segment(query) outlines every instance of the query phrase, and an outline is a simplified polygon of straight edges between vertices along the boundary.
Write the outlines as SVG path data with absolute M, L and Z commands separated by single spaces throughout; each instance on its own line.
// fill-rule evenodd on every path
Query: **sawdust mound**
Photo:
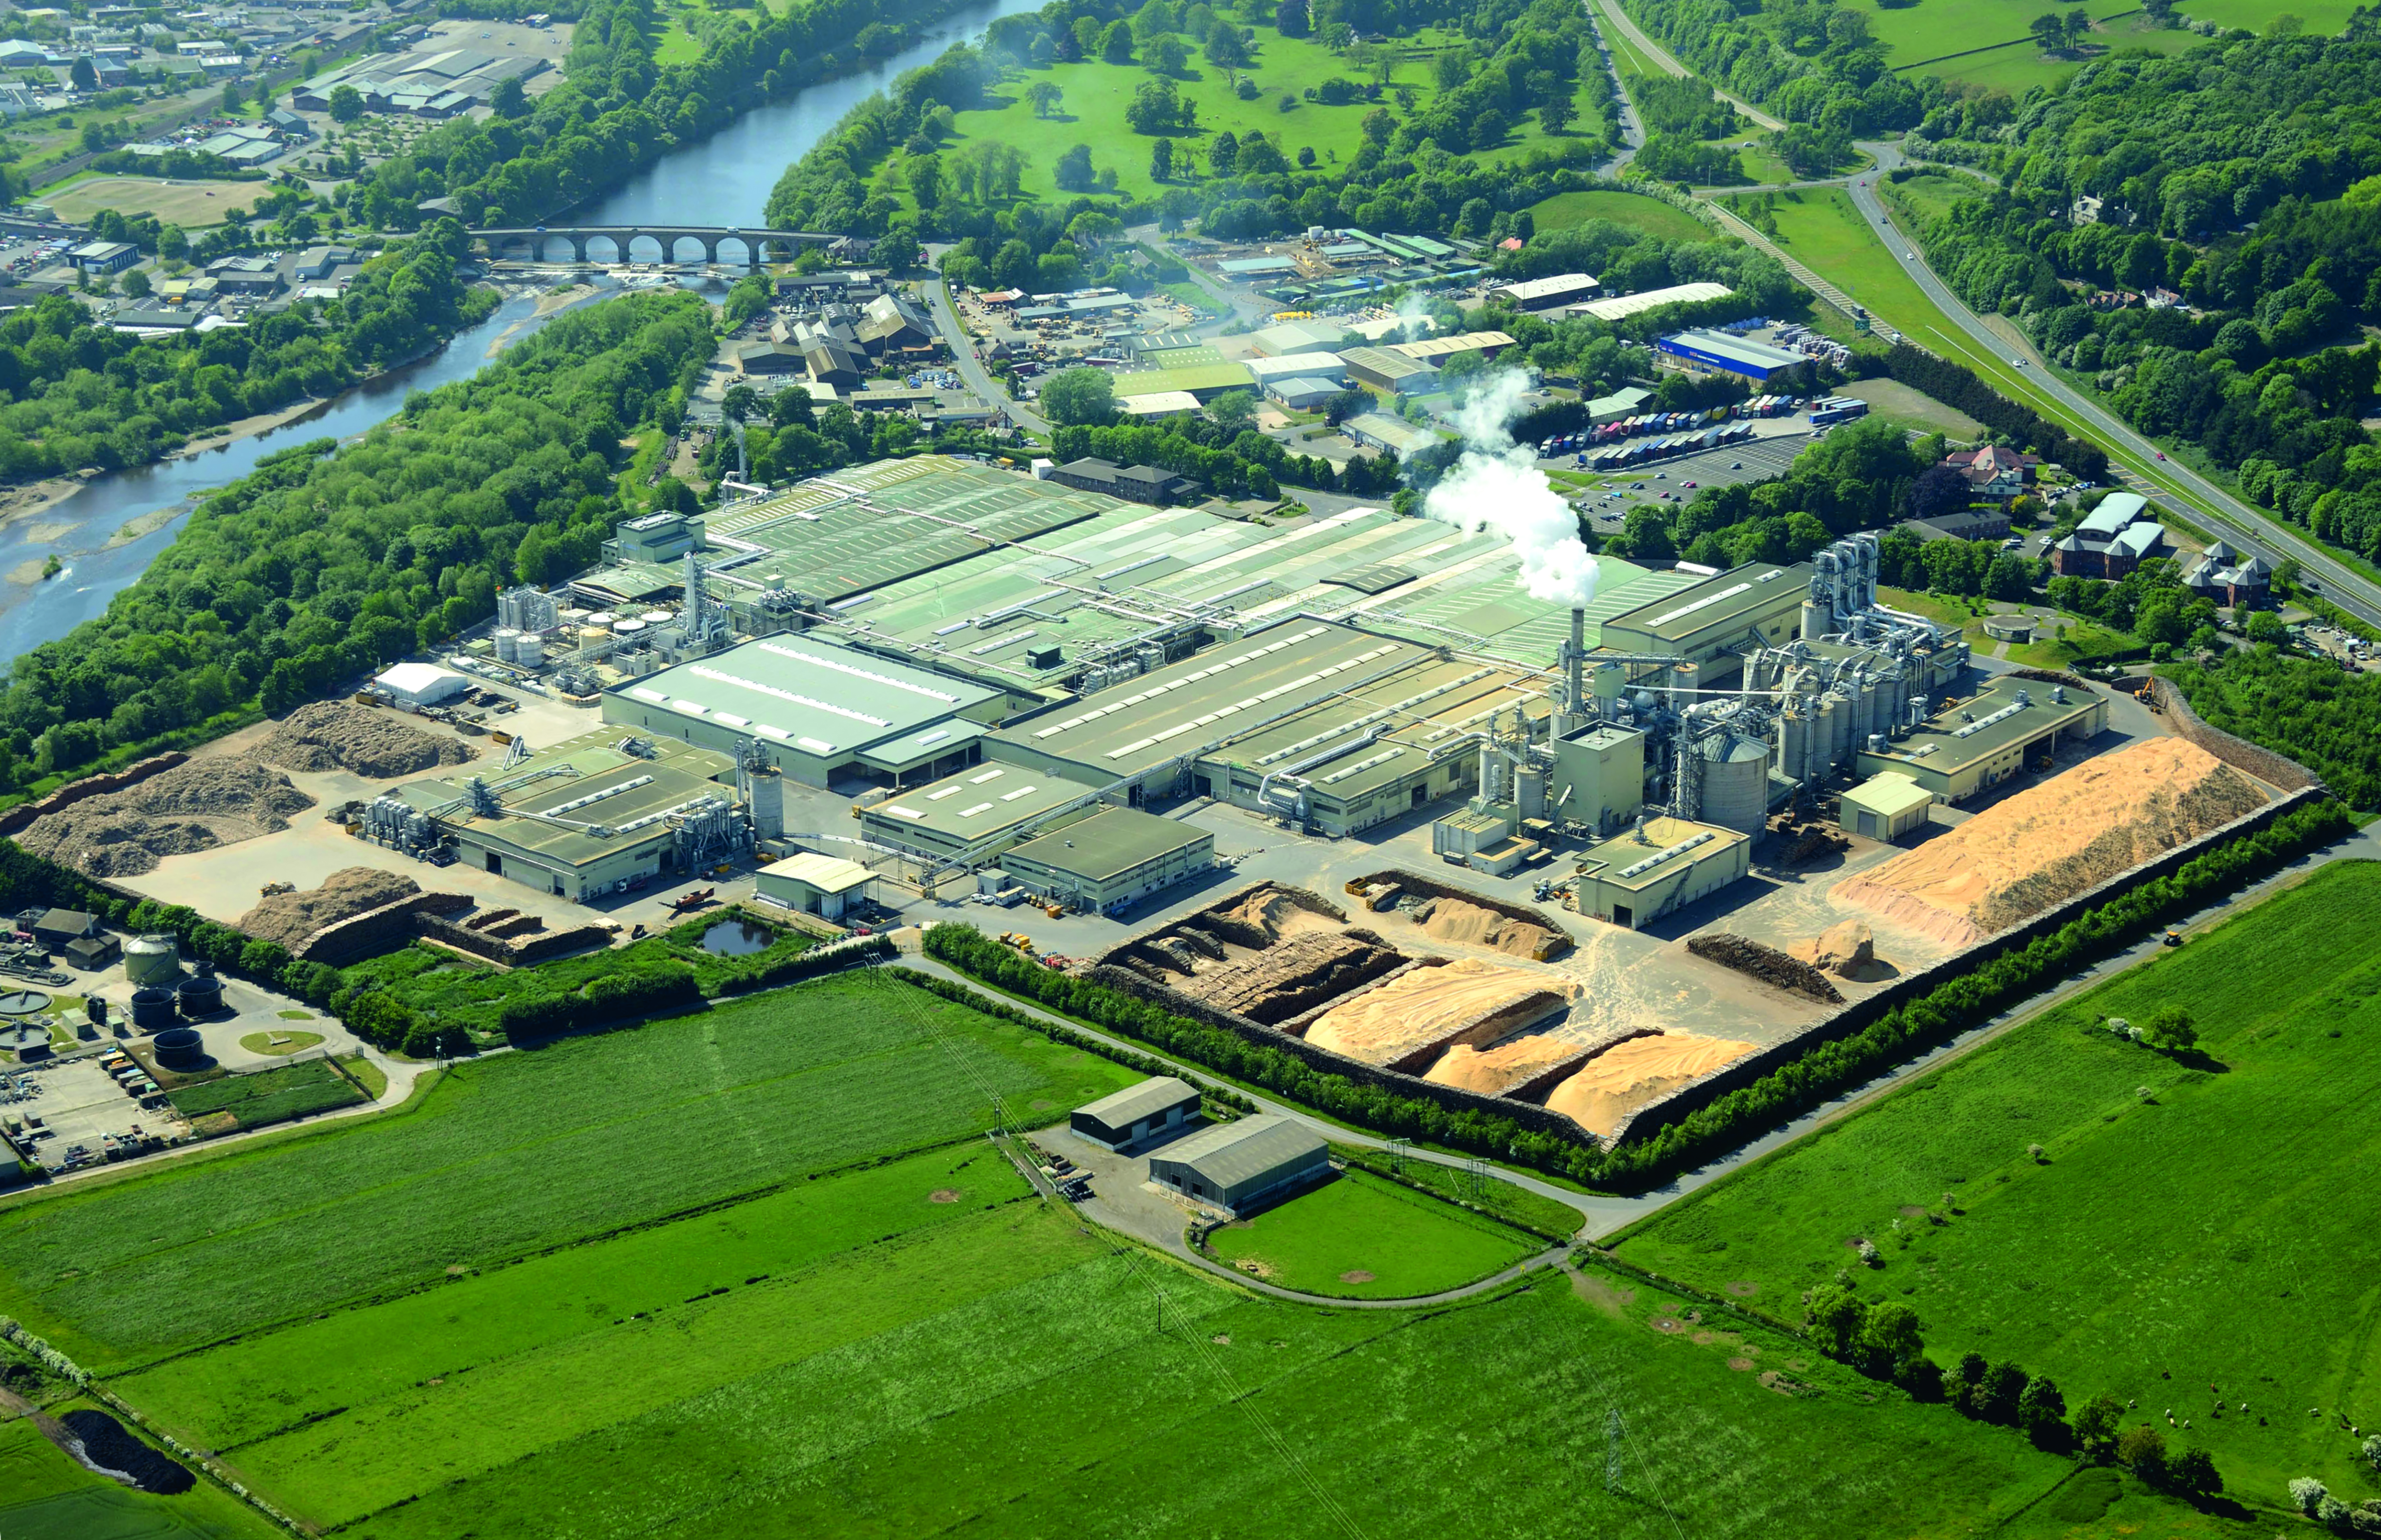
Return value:
M 1422 1076 L 1427 1081 L 1490 1095 L 1502 1095 L 1583 1051 L 1578 1044 L 1544 1035 L 1525 1035 L 1484 1050 L 1459 1044 L 1450 1049 Z
M 1822 972 L 1857 982 L 1871 982 L 1892 976 L 1897 970 L 1874 954 L 1873 931 L 1864 922 L 1846 920 L 1831 926 L 1813 940 L 1800 942 L 1788 948 L 1789 954 Z
M 1329 1010 L 1313 1021 L 1305 1033 L 1307 1043 L 1377 1066 L 1400 1067 L 1416 1055 L 1448 1045 L 1450 1038 L 1470 1043 L 1494 1040 L 1575 996 L 1578 987 L 1559 979 L 1480 959 L 1463 959 L 1440 967 L 1415 968 Z
M 386 710 L 360 706 L 349 702 L 315 702 L 296 708 L 258 745 L 257 755 L 265 762 L 305 773 L 344 769 L 375 780 L 471 761 L 477 751 L 453 734 L 425 731 L 404 722 Z
M 1961 947 L 2014 925 L 2140 863 L 2253 811 L 2269 800 L 2250 779 L 2184 739 L 2157 738 L 2101 756 L 2006 800 L 1916 849 L 1835 886 L 1833 894 L 1953 945 Z
M 1268 938 L 1278 940 L 1288 936 L 1337 929 L 1330 918 L 1309 910 L 1277 889 L 1261 886 L 1227 909 L 1215 912 L 1228 923 L 1234 922 L 1264 933 Z
M 1514 956 L 1542 959 L 1551 956 L 1557 933 L 1459 899 L 1435 897 L 1416 907 L 1412 915 L 1430 937 L 1445 942 L 1492 948 Z
M 359 865 L 330 873 L 318 889 L 267 896 L 239 919 L 236 926 L 254 938 L 274 941 L 295 952 L 300 943 L 322 928 L 422 891 L 410 877 Z
M 18 844 L 33 854 L 90 875 L 111 878 L 153 871 L 164 856 L 210 849 L 287 828 L 289 816 L 313 805 L 313 799 L 296 789 L 285 775 L 245 756 L 193 759 L 126 789 L 92 798 L 35 821 L 18 836 Z
M 1550 1110 L 1566 1114 L 1592 1131 L 1606 1136 L 1615 1133 L 1629 1113 L 1707 1073 L 1755 1051 L 1752 1044 L 1682 1033 L 1629 1039 L 1602 1053 L 1554 1089 L 1545 1104 Z

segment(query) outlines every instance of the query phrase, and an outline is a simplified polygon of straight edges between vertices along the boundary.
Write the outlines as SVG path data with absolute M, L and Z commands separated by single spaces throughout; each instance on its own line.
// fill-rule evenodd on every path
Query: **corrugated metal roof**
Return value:
M 1075 1109 L 1078 1115 L 1087 1116 L 1110 1128 L 1126 1128 L 1140 1119 L 1161 1114 L 1170 1107 L 1198 1101 L 1200 1094 L 1187 1082 L 1174 1076 L 1149 1079 Z
M 1000 858 L 1011 871 L 1029 865 L 1094 882 L 1108 880 L 1203 839 L 1213 842 L 1208 832 L 1134 809 L 1108 807 L 1015 847 Z
M 1190 1167 L 1209 1183 L 1227 1192 L 1288 1167 L 1305 1164 L 1317 1153 L 1327 1152 L 1327 1143 L 1298 1122 L 1278 1116 L 1260 1115 L 1199 1131 L 1166 1148 L 1158 1157 Z

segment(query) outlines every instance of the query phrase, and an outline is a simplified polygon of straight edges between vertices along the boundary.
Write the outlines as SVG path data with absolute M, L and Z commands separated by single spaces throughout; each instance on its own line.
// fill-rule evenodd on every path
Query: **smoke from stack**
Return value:
M 1598 569 L 1578 533 L 1577 516 L 1536 466 L 1529 448 L 1514 442 L 1508 426 L 1519 413 L 1528 379 L 1519 371 L 1505 370 L 1491 374 L 1451 419 L 1466 445 L 1459 461 L 1428 495 L 1423 505 L 1426 516 L 1471 532 L 1488 530 L 1508 539 L 1520 557 L 1520 582 L 1533 598 L 1577 607 L 1588 603 L 1593 593 Z

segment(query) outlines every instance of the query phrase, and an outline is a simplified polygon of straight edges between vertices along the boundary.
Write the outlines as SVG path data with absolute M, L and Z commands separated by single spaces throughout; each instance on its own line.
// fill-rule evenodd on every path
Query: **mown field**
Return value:
M 1716 238 L 1711 227 L 1681 210 L 1658 200 L 1631 193 L 1605 190 L 1560 192 L 1532 206 L 1531 211 L 1538 231 L 1553 231 L 1575 227 L 1593 220 L 1603 220 L 1634 228 L 1667 240 L 1699 240 Z
M 2181 1438 L 2210 1449 L 2235 1497 L 2278 1509 L 2289 1478 L 2314 1475 L 2350 1502 L 2381 1493 L 2347 1425 L 2381 1426 L 2381 1295 L 2371 1262 L 2381 1206 L 2371 1179 L 2381 1135 L 2369 1112 L 2381 1087 L 2381 960 L 2364 941 L 2381 923 L 2381 862 L 2341 862 L 2184 947 L 2045 1014 L 1907 1089 L 1663 1213 L 1619 1245 L 1621 1257 L 1704 1288 L 1747 1290 L 1761 1307 L 1791 1314 L 1802 1291 L 1851 1264 L 1863 1295 L 1913 1305 L 1938 1363 L 1972 1350 L 2055 1376 L 2073 1406 L 2099 1391 L 2194 1424 Z M 2198 1053 L 2169 1057 L 2113 1037 L 2100 1019 L 2143 1020 L 2167 1002 L 2185 1006 L 2202 1033 Z M 1879 1245 L 1885 1265 L 1873 1274 L 1850 1262 L 1857 1237 Z
M 1501 1270 L 1545 1248 L 1544 1241 L 1369 1173 L 1351 1172 L 1210 1235 L 1208 1246 L 1216 1257 L 1280 1286 L 1306 1292 L 1357 1298 L 1414 1298 L 1461 1286 Z
M 324 1059 L 318 1057 L 250 1073 L 231 1075 L 170 1093 L 169 1098 L 180 1114 L 190 1120 L 225 1112 L 237 1118 L 240 1127 L 257 1127 L 356 1104 L 368 1098 Z
M 614 1231 L 870 1159 L 945 1143 L 989 1122 L 985 1086 L 1005 1095 L 1014 1119 L 1041 1121 L 1135 1079 L 1120 1068 L 866 972 L 836 977 L 627 1031 L 462 1064 L 401 1112 L 195 1159 L 186 1167 L 0 1207 L 0 1307 L 93 1370 L 120 1371 L 177 1351 L 589 1236 Z M 929 1034 L 930 1026 L 966 1045 L 964 1066 Z

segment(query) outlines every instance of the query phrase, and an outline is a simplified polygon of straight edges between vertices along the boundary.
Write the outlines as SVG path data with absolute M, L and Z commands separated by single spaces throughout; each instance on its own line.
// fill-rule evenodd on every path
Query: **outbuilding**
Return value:
M 1070 1116 L 1070 1131 L 1077 1136 L 1113 1151 L 1124 1151 L 1154 1139 L 1173 1137 L 1200 1114 L 1200 1092 L 1177 1077 L 1153 1078 L 1078 1108 Z
M 1237 1218 L 1327 1178 L 1331 1170 L 1326 1142 L 1298 1122 L 1279 1116 L 1261 1115 L 1201 1131 L 1149 1156 L 1151 1181 Z
M 397 703 L 415 708 L 446 701 L 470 690 L 470 680 L 460 675 L 430 664 L 410 662 L 395 665 L 375 678 L 374 682 Z
M 761 868 L 755 874 L 755 898 L 832 921 L 840 921 L 849 906 L 863 899 L 873 874 L 863 864 L 818 852 L 802 852 Z
M 1904 774 L 1885 771 L 1841 793 L 1838 824 L 1848 832 L 1890 843 L 1928 822 L 1928 810 L 1935 800 L 1933 792 Z

